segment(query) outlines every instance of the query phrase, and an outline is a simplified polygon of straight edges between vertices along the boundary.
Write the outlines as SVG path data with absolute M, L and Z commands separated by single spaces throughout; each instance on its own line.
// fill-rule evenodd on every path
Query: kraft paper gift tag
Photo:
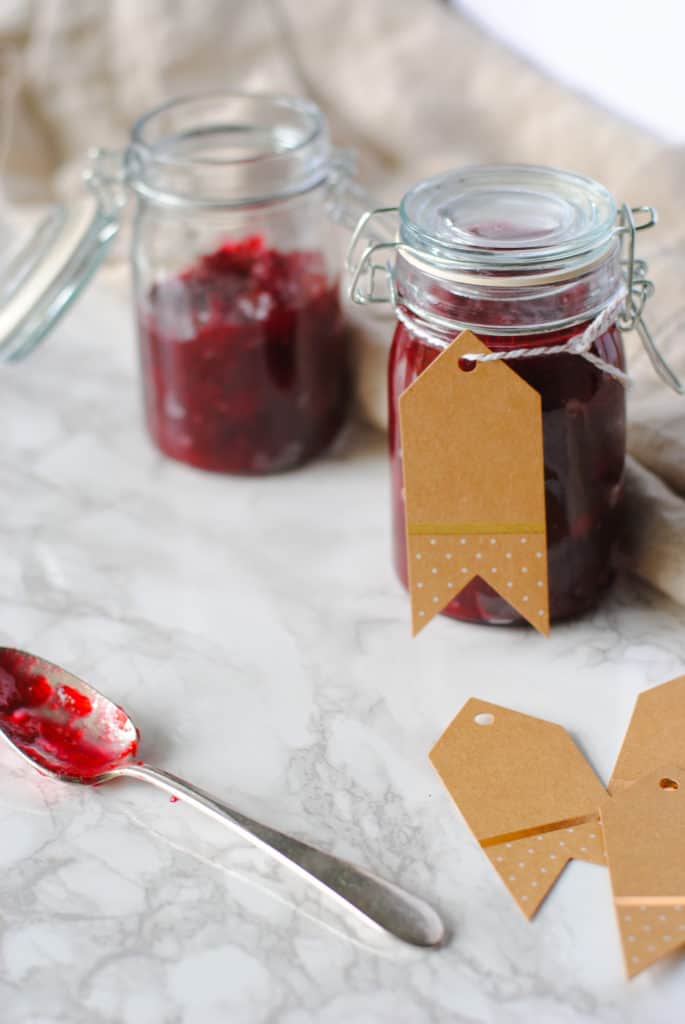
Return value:
M 645 774 L 656 769 L 662 764 L 668 762 L 685 764 L 685 676 L 681 676 L 639 694 L 624 741 L 618 756 L 608 788 L 612 795 L 624 789 Z
M 563 727 L 473 698 L 467 702 L 431 751 L 430 759 L 480 845 L 525 915 L 531 918 L 571 858 L 604 864 L 603 844 L 598 821 L 598 808 L 607 795 L 604 787 Z
M 632 977 L 662 957 L 685 945 L 685 768 L 666 764 L 618 792 L 602 806 L 601 817 L 614 901 L 628 976 Z
M 549 633 L 546 530 L 541 402 L 539 394 L 502 361 L 464 363 L 463 354 L 490 352 L 473 333 L 464 330 L 399 398 L 406 515 L 407 545 L 413 630 L 415 635 L 476 576 L 484 580 L 541 633 Z
M 685 945 L 685 869 L 679 866 L 685 864 L 685 774 L 681 768 L 664 768 L 665 764 L 685 764 L 685 675 L 640 693 L 608 786 L 613 799 L 602 806 L 601 815 L 617 918 L 627 972 L 632 977 L 662 957 Z

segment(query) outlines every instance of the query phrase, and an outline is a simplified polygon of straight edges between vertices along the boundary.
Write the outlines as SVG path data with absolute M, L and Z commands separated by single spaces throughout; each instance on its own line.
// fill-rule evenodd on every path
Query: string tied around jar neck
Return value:
M 503 360 L 507 361 L 523 358 L 531 358 L 546 355 L 572 354 L 579 355 L 628 388 L 633 384 L 629 375 L 619 368 L 612 365 L 590 351 L 594 342 L 618 320 L 628 294 L 626 286 L 622 285 L 608 303 L 583 331 L 566 341 L 552 345 L 537 345 L 533 347 L 508 349 L 484 353 L 467 353 L 462 356 L 463 360 L 470 362 L 489 362 Z M 435 333 L 418 326 L 398 302 L 390 268 L 388 268 L 392 301 L 397 319 L 414 335 L 436 347 L 446 348 L 449 342 L 439 338 Z

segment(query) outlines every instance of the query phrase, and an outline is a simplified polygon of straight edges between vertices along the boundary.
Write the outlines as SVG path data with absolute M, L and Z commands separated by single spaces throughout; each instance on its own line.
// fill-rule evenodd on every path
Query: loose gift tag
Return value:
M 661 957 L 685 945 L 685 769 L 668 764 L 644 776 L 628 787 L 620 790 L 602 806 L 601 817 L 614 901 L 628 975 L 632 977 Z
M 685 676 L 681 676 L 642 693 L 638 696 L 629 726 L 609 783 L 609 792 L 614 794 L 629 786 L 642 776 L 666 762 L 685 763 Z
M 410 588 L 414 635 L 445 607 L 476 576 L 484 580 L 541 633 L 549 633 L 547 557 L 541 400 L 539 394 L 502 361 L 466 363 L 461 358 L 468 353 L 486 353 L 490 350 L 472 333 L 464 330 L 399 398 Z
M 601 864 L 605 861 L 598 820 L 598 808 L 607 795 L 604 787 L 563 727 L 473 698 L 467 702 L 430 752 L 431 761 L 475 836 L 524 914 L 531 918 L 571 857 Z

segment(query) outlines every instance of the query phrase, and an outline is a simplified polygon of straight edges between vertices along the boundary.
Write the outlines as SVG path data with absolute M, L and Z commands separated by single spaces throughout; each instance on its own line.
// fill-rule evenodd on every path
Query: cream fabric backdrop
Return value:
M 647 256 L 658 290 L 647 311 L 662 350 L 685 380 L 685 217 L 684 212 L 685 150 L 667 146 L 552 82 L 436 0 L 315 0 L 5 0 L 0 7 L 0 190 L 14 204 L 43 201 L 77 191 L 85 150 L 92 144 L 123 146 L 131 124 L 142 111 L 183 90 L 220 86 L 293 92 L 310 95 L 327 112 L 336 142 L 358 149 L 362 176 L 382 201 L 396 201 L 408 183 L 447 167 L 482 161 L 517 161 L 555 164 L 597 177 L 624 201 L 657 205 L 662 218 L 658 228 L 640 238 L 641 255 Z M 685 604 L 685 400 L 670 393 L 654 376 L 634 335 L 626 340 L 636 386 L 630 396 L 629 561 L 634 571 Z M 385 358 L 391 326 L 387 320 L 371 322 L 355 311 L 359 401 L 368 419 L 382 427 L 385 422 Z

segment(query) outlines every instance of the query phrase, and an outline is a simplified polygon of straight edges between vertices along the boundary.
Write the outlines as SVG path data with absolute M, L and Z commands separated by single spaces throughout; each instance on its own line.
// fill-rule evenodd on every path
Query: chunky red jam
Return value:
M 267 247 L 261 238 L 253 235 L 238 242 L 228 242 L 180 274 L 156 283 L 145 300 L 139 319 L 147 418 L 151 435 L 163 452 L 181 461 L 209 470 L 254 474 L 286 470 L 304 462 L 321 452 L 332 442 L 344 422 L 350 399 L 349 349 L 341 319 L 337 290 L 327 274 L 323 254 L 316 251 L 283 252 Z
M 625 447 L 625 397 L 622 385 L 580 356 L 565 354 L 513 360 L 507 364 L 540 393 L 542 398 L 550 612 L 552 620 L 577 615 L 593 606 L 612 577 L 612 560 L 622 488 Z M 395 563 L 400 578 L 407 586 L 407 571 L 401 451 L 397 411 L 399 396 L 442 351 L 416 338 L 400 323 L 395 332 L 389 365 L 390 437 Z M 520 616 L 487 584 L 477 577 L 445 608 L 445 614 L 455 618 L 493 623 L 521 622 Z M 492 349 L 557 344 L 582 331 L 584 324 L 568 330 L 536 336 L 502 338 L 478 332 L 479 337 Z M 592 351 L 610 364 L 624 368 L 623 349 L 619 330 L 613 326 L 595 342 Z
M 111 712 L 111 705 L 105 704 L 106 716 L 115 715 L 116 721 L 104 720 L 101 709 L 95 708 L 87 695 L 68 685 L 54 686 L 40 671 L 33 656 L 0 648 L 0 728 L 17 747 L 39 766 L 59 775 L 86 779 L 94 777 L 135 755 L 138 739 L 129 739 L 130 728 L 125 713 L 117 707 Z M 125 746 L 121 742 L 121 735 L 126 735 Z

